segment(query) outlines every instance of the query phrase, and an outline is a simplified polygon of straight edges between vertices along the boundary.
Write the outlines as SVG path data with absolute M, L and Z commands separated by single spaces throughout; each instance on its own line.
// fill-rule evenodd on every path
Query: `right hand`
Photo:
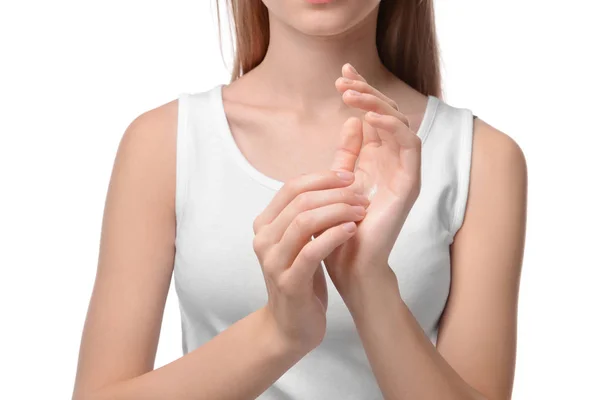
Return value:
M 350 180 L 343 180 L 334 170 L 302 175 L 286 182 L 262 213 L 255 218 L 253 226 L 254 234 L 253 247 L 262 268 L 268 293 L 268 302 L 265 308 L 269 320 L 286 341 L 294 347 L 310 351 L 320 344 L 325 334 L 327 301 L 327 287 L 321 261 L 337 247 L 352 237 L 357 229 L 356 222 L 363 218 L 368 199 L 348 187 L 354 182 L 354 174 L 350 173 Z

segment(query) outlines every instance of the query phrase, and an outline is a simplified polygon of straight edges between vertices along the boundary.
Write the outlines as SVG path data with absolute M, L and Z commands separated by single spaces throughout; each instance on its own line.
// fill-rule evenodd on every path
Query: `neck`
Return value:
M 306 111 L 341 106 L 341 97 L 334 84 L 335 80 L 342 75 L 341 69 L 345 63 L 350 62 L 368 82 L 375 86 L 390 79 L 390 74 L 380 60 L 376 46 L 377 8 L 369 16 L 349 30 L 338 35 L 326 36 L 307 35 L 280 21 L 272 15 L 269 16 L 270 26 L 270 43 L 264 59 L 255 69 L 254 73 L 264 77 L 261 81 L 266 85 L 266 89 L 278 98 L 281 94 L 281 104 L 288 103 L 291 107 Z

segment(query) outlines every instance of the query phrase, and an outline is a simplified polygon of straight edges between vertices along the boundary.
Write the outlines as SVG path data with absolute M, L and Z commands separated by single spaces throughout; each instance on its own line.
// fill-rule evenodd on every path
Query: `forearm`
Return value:
M 263 307 L 255 312 L 242 319 L 203 345 L 184 356 L 162 367 L 131 379 L 106 386 L 90 395 L 75 396 L 75 399 L 91 399 L 95 400 L 112 399 L 207 399 L 216 400 L 255 399 L 308 352 L 290 346 L 278 333 L 268 318 Z
M 422 329 L 402 299 L 394 276 L 383 279 L 376 279 L 370 282 L 365 281 L 354 286 L 353 301 L 349 306 L 374 374 L 386 400 L 394 400 L 420 398 L 481 400 L 486 399 L 465 382 L 444 359 L 424 333 Z

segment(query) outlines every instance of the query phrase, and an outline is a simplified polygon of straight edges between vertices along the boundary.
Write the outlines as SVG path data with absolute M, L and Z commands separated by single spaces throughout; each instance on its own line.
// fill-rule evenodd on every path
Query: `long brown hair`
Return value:
M 424 95 L 442 96 L 439 53 L 435 24 L 433 0 L 381 0 L 378 13 L 376 40 L 379 55 L 385 67 L 400 79 Z M 269 42 L 269 23 L 268 10 L 261 0 L 226 0 L 229 14 L 233 19 L 235 46 L 236 51 L 231 79 L 233 81 L 257 66 L 265 56 Z M 216 0 L 219 37 L 221 42 L 221 28 L 219 0 Z

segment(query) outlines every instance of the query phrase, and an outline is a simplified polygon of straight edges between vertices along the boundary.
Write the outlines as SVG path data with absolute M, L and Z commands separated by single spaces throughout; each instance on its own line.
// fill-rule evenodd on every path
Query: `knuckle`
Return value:
M 278 292 L 285 292 L 287 287 L 287 282 L 286 284 L 285 280 L 282 276 L 275 280 L 275 285 Z
M 253 241 L 253 249 L 256 254 L 260 257 L 266 249 L 268 244 L 266 240 L 263 235 L 258 234 L 254 236 Z
M 312 246 L 305 246 L 298 256 L 300 260 L 299 261 L 304 264 L 307 265 L 315 263 L 319 261 L 317 256 Z
M 285 182 L 281 190 L 284 190 L 291 193 L 297 193 L 299 189 L 302 185 L 302 182 L 304 182 L 307 174 L 304 173 L 300 175 L 290 179 Z
M 266 274 L 271 276 L 275 275 L 278 270 L 277 260 L 278 258 L 275 253 L 275 251 L 270 251 L 264 256 L 263 260 L 261 264 L 265 273 Z
M 253 230 L 254 234 L 257 234 L 259 230 L 262 225 L 260 216 L 259 216 L 255 218 L 253 222 Z
M 293 284 L 290 280 L 287 274 L 282 274 L 282 275 L 278 277 L 279 278 L 275 280 L 275 284 L 278 291 L 284 293 L 291 293 L 291 292 L 293 288 Z
M 302 232 L 309 229 L 312 223 L 312 218 L 308 213 L 304 212 L 299 214 L 295 217 L 293 221 L 295 228 Z
M 310 209 L 310 205 L 311 201 L 310 196 L 307 192 L 303 192 L 296 197 L 294 202 L 296 207 L 297 207 L 302 210 Z

